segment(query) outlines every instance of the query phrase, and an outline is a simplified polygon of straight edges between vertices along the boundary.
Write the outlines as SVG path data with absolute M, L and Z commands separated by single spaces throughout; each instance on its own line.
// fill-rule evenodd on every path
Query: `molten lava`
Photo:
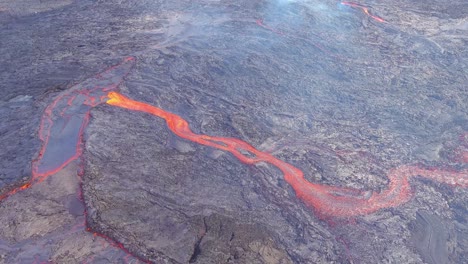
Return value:
M 247 164 L 255 164 L 261 162 L 267 162 L 281 170 L 284 175 L 284 179 L 291 185 L 299 199 L 316 210 L 318 214 L 340 217 L 344 217 L 369 214 L 384 208 L 395 207 L 408 201 L 411 197 L 411 190 L 409 182 L 409 178 L 413 176 L 420 176 L 455 186 L 468 187 L 468 170 L 459 172 L 436 169 L 426 169 L 413 166 L 401 166 L 390 171 L 388 175 L 389 184 L 387 189 L 369 196 L 365 192 L 355 189 L 330 186 L 312 183 L 306 180 L 302 171 L 292 165 L 278 159 L 268 153 L 259 151 L 244 141 L 237 139 L 194 134 L 190 129 L 188 122 L 179 116 L 148 104 L 132 100 L 116 92 L 109 92 L 107 104 L 154 115 L 164 119 L 171 131 L 180 137 L 197 143 L 230 152 L 241 161 Z
M 370 13 L 368 8 L 364 6 L 357 3 L 350 2 L 344 1 L 340 3 L 343 5 L 346 5 L 352 7 L 360 9 L 364 12 L 363 13 L 375 20 L 384 24 L 385 20 L 377 16 L 373 15 Z
M 350 188 L 336 187 L 313 183 L 306 180 L 302 171 L 290 164 L 280 160 L 268 153 L 260 151 L 240 139 L 200 135 L 192 132 L 187 121 L 177 115 L 148 104 L 130 99 L 115 91 L 132 68 L 135 62 L 135 58 L 129 57 L 119 64 L 74 86 L 61 94 L 45 109 L 39 129 L 39 138 L 43 143 L 38 156 L 32 163 L 32 179 L 27 183 L 1 196 L 0 201 L 20 191 L 27 189 L 36 183 L 59 171 L 82 154 L 82 136 L 90 116 L 90 110 L 94 107 L 105 102 L 110 105 L 136 111 L 144 112 L 164 119 L 172 132 L 182 138 L 207 146 L 230 152 L 241 161 L 247 164 L 256 164 L 260 162 L 266 162 L 276 167 L 282 171 L 285 181 L 291 185 L 299 199 L 312 208 L 320 215 L 344 217 L 369 214 L 381 209 L 394 207 L 406 202 L 410 199 L 412 194 L 409 179 L 414 176 L 419 176 L 454 186 L 468 187 L 468 171 L 452 171 L 435 168 L 427 169 L 416 166 L 402 166 L 392 169 L 388 174 L 389 183 L 387 189 L 377 193 L 366 192 Z M 114 242 L 103 234 L 93 233 L 110 241 L 116 247 L 128 252 L 120 242 Z M 91 232 L 90 228 L 85 229 Z M 264 25 L 259 21 L 259 25 Z

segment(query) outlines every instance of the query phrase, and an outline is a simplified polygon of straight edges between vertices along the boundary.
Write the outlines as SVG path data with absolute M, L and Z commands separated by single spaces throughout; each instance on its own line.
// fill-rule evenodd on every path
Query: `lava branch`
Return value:
M 369 10 L 368 7 L 362 5 L 357 3 L 352 2 L 342 1 L 341 4 L 344 5 L 360 9 L 362 10 L 362 12 L 371 18 L 377 21 L 378 22 L 383 23 L 387 22 L 384 19 L 375 15 L 372 15 Z
M 105 71 L 83 81 L 75 85 L 58 96 L 46 107 L 41 120 L 39 130 L 39 139 L 43 142 L 38 155 L 32 162 L 32 178 L 27 183 L 0 196 L 0 201 L 43 181 L 50 176 L 60 171 L 71 162 L 81 157 L 83 146 L 83 133 L 89 121 L 90 115 L 90 110 L 94 107 L 103 103 L 108 99 L 106 96 L 108 92 L 118 88 L 135 64 L 135 58 L 131 57 L 127 57 L 119 64 L 109 68 Z M 85 222 L 83 226 L 86 231 L 90 232 L 95 236 L 103 238 L 112 246 L 121 250 L 127 254 L 127 256 L 131 255 L 143 263 L 149 263 L 148 261 L 132 254 L 122 243 L 118 242 L 103 234 L 95 232 L 88 226 L 86 208 L 85 210 Z M 84 198 L 82 194 L 82 182 L 80 178 L 79 191 L 79 197 L 84 203 Z M 77 175 L 81 176 L 82 172 L 80 170 Z
M 67 165 L 81 156 L 82 152 L 82 147 L 81 145 L 83 132 L 88 123 L 91 109 L 96 106 L 105 102 L 107 93 L 116 89 L 123 82 L 123 78 L 129 73 L 135 62 L 135 58 L 131 57 L 127 57 L 119 64 L 111 67 L 102 72 L 75 85 L 58 96 L 45 108 L 39 127 L 39 138 L 42 143 L 41 147 L 37 156 L 32 162 L 32 176 L 30 180 L 19 187 L 0 195 L 0 201 L 16 193 L 29 188 L 34 184 L 41 182 L 51 175 L 55 174 Z
M 133 66 L 135 61 L 134 57 L 128 57 L 121 63 L 115 66 L 109 68 L 105 71 L 82 82 L 72 87 L 57 97 L 45 110 L 39 128 L 39 138 L 43 144 L 36 159 L 32 161 L 32 179 L 35 181 L 41 181 L 61 170 L 72 161 L 80 157 L 82 153 L 82 149 L 81 145 L 83 132 L 87 125 L 89 120 L 90 112 L 92 108 L 105 102 L 107 92 L 114 90 L 122 83 L 125 76 L 129 73 Z
M 401 166 L 391 170 L 388 174 L 389 182 L 388 188 L 378 193 L 373 193 L 369 196 L 366 192 L 350 188 L 337 187 L 312 183 L 306 180 L 302 171 L 290 164 L 276 158 L 270 154 L 256 149 L 248 143 L 238 139 L 195 134 L 191 130 L 187 121 L 177 115 L 148 104 L 130 99 L 116 92 L 109 92 L 107 104 L 131 110 L 144 112 L 164 119 L 170 130 L 179 137 L 204 145 L 230 152 L 243 163 L 250 164 L 265 162 L 275 166 L 282 171 L 285 181 L 291 185 L 299 199 L 322 215 L 345 217 L 369 214 L 385 208 L 395 207 L 408 201 L 412 194 L 408 178 L 415 176 L 420 176 L 454 186 L 468 187 L 468 171 L 451 171 L 434 168 L 430 169 L 420 168 L 416 166 Z M 247 151 L 249 156 L 244 155 Z
M 276 158 L 272 155 L 258 150 L 249 144 L 239 139 L 195 134 L 191 130 L 187 121 L 177 115 L 148 104 L 130 99 L 115 91 L 135 64 L 135 58 L 129 57 L 119 64 L 72 87 L 58 96 L 44 111 L 39 130 L 39 137 L 43 144 L 36 159 L 32 163 L 32 179 L 23 185 L 0 196 L 0 201 L 20 191 L 27 189 L 59 171 L 72 161 L 81 156 L 83 143 L 82 136 L 90 117 L 90 109 L 102 103 L 136 111 L 144 112 L 164 119 L 172 132 L 182 138 L 207 146 L 230 152 L 243 163 L 254 165 L 260 162 L 265 162 L 275 166 L 282 171 L 285 181 L 291 185 L 299 199 L 312 208 L 319 214 L 328 216 L 345 217 L 369 214 L 385 208 L 395 207 L 408 201 L 412 195 L 409 179 L 415 176 L 419 176 L 454 186 L 468 188 L 468 170 L 453 171 L 436 168 L 430 169 L 404 165 L 393 169 L 388 173 L 389 183 L 387 189 L 377 193 L 366 192 L 351 188 L 337 187 L 313 183 L 306 180 L 302 171 L 290 164 Z M 94 233 L 94 235 L 102 237 L 109 241 L 112 245 L 129 253 L 122 244 L 102 234 Z M 86 230 L 92 232 L 86 221 Z M 138 260 L 146 261 L 135 256 Z

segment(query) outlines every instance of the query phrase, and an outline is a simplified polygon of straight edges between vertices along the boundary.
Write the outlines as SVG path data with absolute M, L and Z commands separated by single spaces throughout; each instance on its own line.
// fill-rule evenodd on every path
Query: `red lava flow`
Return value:
M 373 15 L 370 13 L 368 8 L 364 6 L 357 3 L 344 1 L 340 3 L 343 5 L 345 5 L 356 8 L 361 9 L 366 15 L 379 22 L 383 23 L 387 22 L 385 20 L 377 16 Z
M 207 146 L 230 152 L 242 162 L 253 165 L 262 162 L 269 163 L 282 171 L 285 181 L 291 185 L 299 199 L 316 211 L 318 215 L 341 217 L 348 217 L 369 214 L 385 208 L 395 207 L 408 201 L 412 194 L 409 182 L 410 177 L 419 176 L 454 186 L 468 188 L 468 170 L 456 171 L 405 165 L 392 169 L 388 174 L 389 183 L 387 189 L 377 192 L 363 191 L 351 188 L 337 187 L 313 183 L 306 180 L 302 171 L 290 164 L 276 158 L 271 154 L 257 150 L 249 144 L 239 139 L 195 134 L 191 130 L 187 121 L 177 115 L 148 104 L 130 99 L 115 91 L 135 64 L 134 57 L 128 57 L 121 63 L 74 86 L 61 94 L 45 109 L 39 130 L 39 137 L 43 144 L 36 159 L 32 160 L 32 179 L 27 183 L 1 196 L 0 201 L 18 192 L 26 189 L 59 171 L 82 154 L 82 136 L 90 117 L 90 110 L 94 107 L 105 102 L 109 105 L 147 113 L 164 119 L 172 132 L 182 138 Z M 92 233 L 105 239 L 113 246 L 121 249 L 128 254 L 131 254 L 123 245 L 100 233 Z M 92 232 L 89 228 L 87 223 L 83 223 L 87 231 Z M 148 262 L 137 257 L 140 261 Z
M 275 166 L 282 171 L 285 180 L 291 185 L 299 199 L 316 210 L 317 214 L 338 217 L 346 217 L 369 214 L 381 209 L 395 207 L 408 201 L 412 194 L 409 182 L 409 177 L 419 176 L 454 186 L 468 187 L 468 171 L 452 171 L 435 168 L 428 169 L 415 166 L 401 166 L 391 170 L 388 174 L 389 182 L 388 188 L 380 192 L 371 193 L 355 189 L 330 186 L 312 183 L 306 180 L 302 171 L 292 165 L 278 159 L 268 153 L 259 151 L 244 141 L 234 138 L 215 137 L 206 135 L 197 135 L 190 130 L 188 122 L 178 115 L 165 111 L 157 107 L 130 99 L 116 92 L 109 92 L 107 104 L 131 110 L 145 112 L 164 119 L 172 132 L 182 138 L 204 145 L 230 152 L 241 161 L 247 164 L 255 164 L 261 162 L 265 162 Z

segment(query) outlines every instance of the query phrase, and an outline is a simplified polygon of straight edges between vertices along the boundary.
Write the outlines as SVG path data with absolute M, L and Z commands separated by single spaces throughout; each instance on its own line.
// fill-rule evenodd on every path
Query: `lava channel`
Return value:
M 239 139 L 195 134 L 191 130 L 187 121 L 177 115 L 148 104 L 130 99 L 115 91 L 130 71 L 136 61 L 133 57 L 129 57 L 119 64 L 72 87 L 58 96 L 44 111 L 39 130 L 39 137 L 43 144 L 36 159 L 32 163 L 32 179 L 27 183 L 1 196 L 0 201 L 17 192 L 26 189 L 59 171 L 82 154 L 82 135 L 90 117 L 90 110 L 94 107 L 105 102 L 109 105 L 147 113 L 164 119 L 170 130 L 178 136 L 196 143 L 230 152 L 243 163 L 254 165 L 260 162 L 265 162 L 275 166 L 282 171 L 285 181 L 291 185 L 299 199 L 312 208 L 320 215 L 340 217 L 345 217 L 369 214 L 385 208 L 395 207 L 408 201 L 412 194 L 409 182 L 410 177 L 419 176 L 454 186 L 468 188 L 468 170 L 453 171 L 436 168 L 430 169 L 405 165 L 392 169 L 388 174 L 389 183 L 387 189 L 378 192 L 363 191 L 350 188 L 337 187 L 313 183 L 306 180 L 302 171 L 290 164 L 276 158 L 271 154 L 257 150 L 249 144 Z M 121 243 L 114 242 L 114 246 L 126 250 Z M 111 239 L 102 234 L 94 233 L 110 241 Z
M 337 187 L 312 183 L 306 180 L 302 171 L 290 164 L 276 158 L 268 153 L 260 151 L 244 141 L 234 138 L 217 137 L 196 134 L 192 132 L 187 121 L 177 115 L 148 104 L 130 99 L 116 92 L 109 92 L 107 104 L 131 110 L 144 112 L 164 119 L 170 130 L 179 137 L 204 145 L 230 152 L 243 163 L 250 164 L 265 162 L 275 166 L 282 171 L 285 181 L 291 185 L 299 199 L 312 208 L 320 215 L 326 216 L 347 217 L 370 214 L 385 208 L 395 207 L 408 201 L 412 194 L 409 182 L 409 177 L 420 176 L 454 186 L 468 187 L 468 170 L 458 171 L 441 170 L 437 168 L 427 169 L 416 166 L 401 166 L 391 170 L 388 174 L 389 184 L 386 189 L 378 193 L 366 192 L 350 188 Z

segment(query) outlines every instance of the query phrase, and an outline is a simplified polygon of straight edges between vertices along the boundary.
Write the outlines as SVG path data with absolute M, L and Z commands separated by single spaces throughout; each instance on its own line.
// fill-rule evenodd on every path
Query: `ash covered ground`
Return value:
M 468 6 L 464 1 L 371 1 L 342 4 L 338 1 L 267 0 L 263 1 L 20 1 L 0 0 L 0 119 L 0 189 L 5 193 L 31 179 L 31 161 L 37 157 L 41 144 L 38 133 L 42 113 L 57 95 L 128 56 L 136 57 L 136 64 L 119 90 L 128 96 L 182 116 L 198 134 L 238 138 L 301 169 L 310 182 L 377 192 L 386 188 L 390 169 L 406 164 L 462 171 L 468 168 L 467 12 Z M 468 258 L 468 191 L 419 177 L 411 178 L 413 198 L 401 206 L 350 218 L 322 217 L 296 197 L 278 169 L 267 164 L 245 165 L 229 153 L 181 139 L 173 134 L 161 118 L 100 104 L 92 110 L 89 124 L 84 133 L 83 155 L 55 175 L 0 202 L 0 263 L 135 263 L 147 261 L 157 263 L 461 263 Z

